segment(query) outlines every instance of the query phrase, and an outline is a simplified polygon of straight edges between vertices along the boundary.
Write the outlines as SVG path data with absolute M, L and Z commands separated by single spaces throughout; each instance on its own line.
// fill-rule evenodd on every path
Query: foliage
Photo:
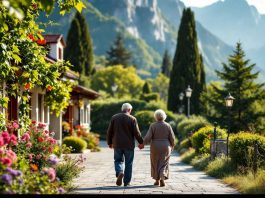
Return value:
M 123 37 L 122 37 L 121 33 L 118 33 L 116 39 L 113 44 L 107 52 L 107 65 L 105 66 L 122 65 L 125 67 L 128 67 L 130 64 L 132 54 L 131 53 L 124 45 Z
M 78 137 L 72 136 L 68 136 L 63 139 L 63 145 L 64 143 L 67 147 L 71 147 L 72 149 L 71 153 L 79 153 L 83 152 L 84 149 L 86 149 L 87 145 L 86 141 L 82 140 L 83 139 Z
M 93 152 L 98 151 L 100 151 L 99 144 L 99 139 L 100 135 L 96 133 L 90 132 L 85 136 L 81 138 L 85 141 L 86 141 L 87 145 L 87 149 L 89 149 Z
M 149 128 L 152 123 L 155 122 L 154 113 L 153 111 L 149 111 L 143 110 L 145 111 L 138 111 L 135 115 L 136 118 L 138 122 L 139 128 L 142 132 L 143 134 L 141 135 L 145 135 L 145 134 Z
M 47 161 L 48 157 L 52 154 L 56 144 L 56 140 L 53 138 L 54 134 L 54 132 L 50 132 L 45 129 L 46 125 L 42 123 L 38 123 L 37 125 L 35 121 L 32 121 L 32 122 L 26 131 L 28 131 L 22 135 L 20 140 L 17 146 L 14 150 L 18 155 L 22 156 L 30 161 L 30 163 L 34 164 L 40 169 L 47 165 Z
M 151 93 L 151 89 L 150 84 L 146 81 L 143 86 L 142 93 L 145 94 L 150 94 Z
M 188 149 L 192 147 L 191 139 L 189 138 L 185 138 L 185 139 L 181 141 L 179 146 L 177 148 L 178 153 L 179 152 L 183 149 Z
M 213 136 L 214 128 L 213 126 L 207 126 L 202 128 L 201 128 L 192 135 L 191 139 L 193 148 L 195 149 L 196 153 L 210 153 L 210 140 L 211 140 Z M 216 129 L 217 133 L 217 139 L 223 139 L 227 137 L 226 131 L 217 127 Z
M 148 102 L 153 101 L 158 101 L 159 99 L 159 94 L 157 93 L 150 93 L 148 94 L 142 94 L 140 98 L 140 99 L 144 100 Z
M 200 96 L 202 92 L 206 90 L 205 80 L 205 76 L 204 67 L 203 63 L 202 56 L 199 52 L 197 41 L 197 35 L 196 31 L 194 14 L 190 8 L 184 9 L 183 10 L 181 21 L 178 32 L 177 45 L 175 55 L 173 61 L 173 67 L 171 72 L 170 79 L 168 94 L 168 109 L 174 111 L 172 112 L 177 112 L 182 102 L 179 99 L 179 94 L 182 92 L 190 85 L 191 89 L 193 90 L 190 105 L 191 113 L 197 114 L 200 113 L 203 106 L 200 101 Z
M 67 47 L 66 45 L 64 56 L 65 54 L 65 59 L 70 61 L 73 65 L 73 70 L 78 72 L 83 75 L 88 76 L 92 73 L 94 61 L 93 56 L 93 47 L 91 38 L 89 33 L 88 26 L 88 25 L 85 18 L 82 13 L 76 12 L 75 16 L 72 21 L 71 26 L 67 35 Z
M 160 97 L 162 101 L 167 102 L 168 95 L 169 79 L 168 77 L 161 73 L 160 73 L 153 79 L 148 79 L 148 80 L 150 83 L 152 87 L 152 91 L 158 93 L 159 93 Z
M 63 162 L 57 165 L 55 171 L 56 169 L 57 176 L 60 180 L 67 188 L 65 189 L 69 190 L 67 189 L 71 190 L 73 188 L 73 184 L 72 183 L 74 178 L 77 178 L 84 169 L 84 167 L 79 166 L 84 162 L 85 158 L 81 155 L 78 157 L 72 158 L 68 155 L 64 155 L 63 158 Z
M 238 132 L 241 130 L 245 130 L 250 131 L 257 127 L 258 123 L 257 124 L 258 119 L 264 117 L 265 113 L 264 109 L 255 107 L 255 103 L 264 101 L 265 95 L 264 83 L 256 83 L 255 80 L 257 79 L 259 72 L 254 72 L 255 64 L 250 64 L 250 60 L 245 58 L 245 53 L 242 48 L 241 43 L 237 43 L 233 54 L 228 57 L 228 63 L 223 63 L 222 71 L 216 71 L 221 80 L 223 80 L 223 86 L 219 87 L 214 84 L 210 85 L 212 86 L 214 95 L 210 95 L 205 99 L 208 100 L 210 110 L 212 107 L 217 112 L 213 116 L 216 121 L 226 127 L 230 126 L 232 132 Z M 228 94 L 229 92 L 235 99 L 233 107 L 228 110 L 224 104 L 224 99 Z M 228 124 L 228 120 L 232 120 L 234 121 Z
M 192 159 L 196 156 L 195 150 L 192 148 L 189 149 L 189 150 L 182 155 L 181 156 L 181 161 L 188 164 L 191 163 Z
M 184 138 L 188 136 L 192 133 L 193 133 L 202 127 L 206 127 L 204 126 L 209 125 L 208 121 L 203 117 L 201 116 L 197 116 L 193 115 L 189 118 L 186 117 L 181 120 L 182 121 L 178 123 L 177 128 L 178 133 L 180 133 L 182 137 L 183 138 Z
M 231 160 L 231 159 L 226 157 L 226 156 L 223 155 L 220 157 L 215 158 L 215 160 L 211 161 L 206 168 L 206 173 L 213 177 L 222 178 L 226 176 L 230 175 L 236 172 L 236 167 Z
M 251 171 L 244 175 L 240 174 L 235 175 L 226 177 L 224 179 L 225 183 L 232 186 L 233 187 L 237 188 L 241 193 L 248 194 L 264 194 L 265 192 L 265 187 L 264 189 L 265 183 L 265 170 L 259 169 L 255 177 Z
M 170 56 L 168 50 L 165 50 L 163 57 L 161 71 L 161 73 L 168 77 L 170 77 L 170 75 L 172 68 L 172 61 Z
M 229 143 L 230 155 L 233 162 L 238 166 L 243 166 L 247 167 L 251 166 L 252 160 L 253 162 L 254 152 L 253 150 L 256 143 L 258 150 L 257 158 L 258 166 L 263 166 L 265 165 L 264 161 L 265 151 L 265 137 L 247 132 L 239 132 L 238 134 L 234 134 L 230 136 Z
M 194 157 L 191 162 L 191 165 L 195 167 L 196 169 L 201 170 L 205 170 L 207 166 L 211 160 L 210 154 L 206 153 L 207 154 L 204 154 Z
M 93 76 L 93 78 L 91 84 L 92 89 L 99 91 L 100 90 L 106 91 L 107 93 L 111 94 L 113 93 L 111 87 L 112 85 L 116 84 L 118 87 L 117 91 L 115 92 L 115 96 L 119 98 L 123 97 L 128 96 L 132 98 L 138 98 L 144 83 L 136 73 L 136 69 L 132 67 L 124 68 L 120 65 L 99 69 Z

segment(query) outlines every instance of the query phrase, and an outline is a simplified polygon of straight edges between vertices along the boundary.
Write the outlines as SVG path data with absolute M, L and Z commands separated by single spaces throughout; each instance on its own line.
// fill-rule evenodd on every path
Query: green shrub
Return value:
M 215 158 L 215 160 L 211 161 L 206 168 L 206 173 L 213 177 L 222 178 L 229 175 L 233 174 L 236 172 L 236 168 L 235 164 L 231 161 L 231 159 L 226 157 L 226 156 L 223 155 L 220 157 Z
M 94 133 L 90 132 L 85 136 L 87 137 L 82 137 L 83 140 L 86 141 L 87 145 L 87 149 L 89 149 L 93 152 L 96 151 L 100 151 L 99 144 L 99 134 Z
M 64 155 L 63 160 L 64 158 L 63 162 L 58 164 L 55 169 L 56 171 L 56 175 L 64 185 L 67 190 L 69 191 L 73 189 L 74 188 L 72 184 L 73 180 L 73 179 L 77 178 L 84 169 L 85 168 L 80 166 L 80 165 L 83 161 L 83 159 L 80 155 L 78 158 L 72 158 L 67 155 Z
M 136 113 L 135 116 L 138 122 L 139 127 L 142 132 L 142 136 L 144 136 L 149 128 L 150 124 L 154 122 L 155 122 L 154 113 L 153 111 L 140 111 Z
M 71 147 L 72 149 L 71 153 L 79 153 L 83 152 L 84 149 L 86 149 L 87 145 L 86 141 L 85 141 L 78 137 L 72 136 L 68 136 L 63 139 L 63 145 L 64 143 L 67 147 Z
M 191 164 L 195 168 L 199 170 L 205 170 L 205 169 L 209 163 L 211 159 L 210 154 L 203 154 L 198 156 L 197 156 L 192 159 Z
M 214 127 L 212 126 L 207 126 L 202 128 L 201 128 L 192 135 L 191 139 L 193 148 L 196 150 L 196 153 L 210 153 L 210 140 L 212 139 L 213 135 Z M 219 139 L 223 139 L 227 137 L 226 131 L 222 129 L 218 128 L 217 129 L 217 138 Z
M 148 102 L 153 101 L 158 101 L 160 97 L 158 93 L 149 93 L 147 94 L 143 94 L 141 95 L 141 99 Z
M 178 153 L 181 149 L 185 148 L 186 149 L 190 149 L 188 148 L 192 147 L 191 140 L 188 138 L 185 139 L 180 142 L 180 144 L 177 149 Z
M 231 158 L 236 165 L 241 166 L 250 166 L 252 162 L 254 154 L 254 144 L 257 144 L 258 152 L 261 153 L 257 155 L 258 159 L 258 163 L 260 166 L 264 166 L 265 164 L 264 158 L 265 154 L 265 137 L 259 135 L 246 132 L 239 132 L 241 133 L 231 135 L 229 141 L 229 149 Z
M 196 156 L 195 150 L 191 148 L 192 149 L 190 149 L 182 155 L 181 156 L 181 161 L 185 163 L 189 163 L 187 164 L 191 163 L 192 159 Z
M 182 138 L 183 138 L 187 137 L 188 133 L 196 131 L 200 128 L 205 126 L 210 124 L 208 122 L 205 118 L 204 118 L 200 116 L 196 116 L 194 115 L 189 118 L 185 118 L 181 120 L 177 126 L 177 131 L 181 134 Z

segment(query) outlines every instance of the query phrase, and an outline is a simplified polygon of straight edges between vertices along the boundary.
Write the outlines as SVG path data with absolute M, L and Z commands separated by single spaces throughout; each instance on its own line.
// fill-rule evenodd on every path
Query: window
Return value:
M 58 59 L 60 60 L 64 59 L 62 57 L 62 48 L 59 47 L 58 50 Z

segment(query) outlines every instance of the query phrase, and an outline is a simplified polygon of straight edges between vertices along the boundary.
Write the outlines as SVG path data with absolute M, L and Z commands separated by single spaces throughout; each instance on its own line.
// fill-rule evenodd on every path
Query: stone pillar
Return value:
M 215 159 L 214 158 L 222 155 L 223 153 L 225 156 L 227 152 L 227 148 L 226 144 L 227 144 L 226 140 L 220 139 L 216 139 L 216 141 L 211 140 L 211 159 Z
M 50 132 L 54 132 L 55 134 L 54 138 L 58 141 L 61 146 L 62 140 L 62 115 L 60 112 L 60 115 L 58 117 L 54 114 L 50 114 L 50 123 L 49 128 Z

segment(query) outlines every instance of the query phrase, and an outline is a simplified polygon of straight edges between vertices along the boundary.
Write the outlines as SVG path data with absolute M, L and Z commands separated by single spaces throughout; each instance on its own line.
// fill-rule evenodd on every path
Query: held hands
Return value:
M 113 147 L 113 145 L 112 144 L 107 145 L 110 146 L 108 147 L 112 149 Z
M 139 144 L 138 147 L 140 150 L 144 148 L 144 144 Z

